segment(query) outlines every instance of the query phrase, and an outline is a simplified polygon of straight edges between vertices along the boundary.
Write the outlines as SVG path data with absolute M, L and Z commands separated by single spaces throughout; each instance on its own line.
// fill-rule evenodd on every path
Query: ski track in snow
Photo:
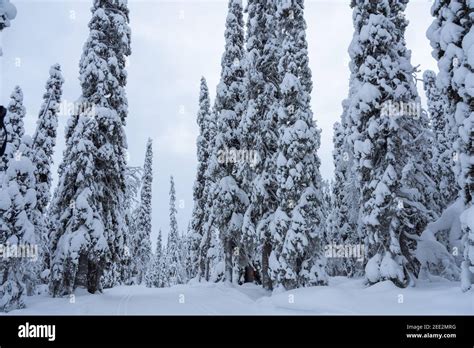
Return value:
M 370 287 L 365 286 L 362 279 L 349 279 L 342 277 L 331 278 L 329 286 L 304 288 L 273 294 L 253 284 L 238 285 L 218 283 L 190 283 L 186 285 L 179 285 L 168 288 L 147 288 L 143 286 L 120 286 L 106 290 L 101 294 L 90 294 L 83 290 L 76 291 L 74 303 L 70 303 L 69 298 L 52 298 L 47 295 L 39 295 L 26 298 L 27 308 L 10 312 L 13 315 L 99 315 L 103 314 L 120 315 L 283 315 L 350 315 L 365 314 L 450 315 L 463 314 L 474 315 L 474 290 L 462 294 L 459 283 L 440 280 L 431 282 L 419 281 L 416 287 L 403 289 L 399 289 L 390 282 L 382 282 Z M 404 300 L 399 303 L 400 294 Z
M 122 297 L 119 302 L 117 309 L 117 315 L 123 315 L 128 314 L 128 305 L 132 296 L 132 289 L 131 287 L 128 291 L 128 293 L 123 296 Z

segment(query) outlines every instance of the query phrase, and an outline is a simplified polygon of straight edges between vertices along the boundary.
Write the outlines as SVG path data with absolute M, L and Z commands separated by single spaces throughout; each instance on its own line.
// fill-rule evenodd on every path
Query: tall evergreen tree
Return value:
M 316 126 L 310 106 L 310 94 L 312 89 L 311 74 L 308 63 L 307 43 L 305 37 L 306 23 L 304 19 L 304 5 L 302 0 L 295 0 L 286 2 L 279 2 L 276 13 L 281 40 L 281 56 L 279 62 L 281 100 L 278 111 L 278 152 L 277 159 L 278 199 L 279 205 L 275 214 L 274 227 L 275 241 L 270 264 L 273 272 L 274 281 L 279 288 L 292 289 L 297 287 L 326 284 L 327 280 L 322 249 L 323 230 L 325 221 L 322 206 L 321 177 L 319 171 L 320 161 L 316 153 L 320 145 L 320 132 Z
M 11 95 L 4 122 L 6 131 L 6 136 L 7 142 L 5 148 L 5 152 L 0 159 L 0 186 L 6 180 L 16 180 L 13 178 L 7 178 L 9 167 L 13 164 L 18 165 L 18 163 L 25 165 L 24 158 L 32 160 L 32 146 L 30 137 L 25 136 L 25 133 L 23 120 L 26 114 L 26 110 L 23 104 L 23 93 L 20 87 L 16 86 Z M 38 262 L 25 262 L 21 262 L 22 267 L 20 273 L 22 276 L 21 282 L 26 286 L 26 295 L 32 295 L 35 290 L 40 267 Z M 30 221 L 33 225 L 33 232 L 39 235 L 44 225 L 42 222 L 42 217 L 36 209 L 36 200 L 34 204 L 29 204 L 25 209 L 28 216 L 27 226 Z M 28 182 L 22 182 L 27 178 L 22 178 L 15 181 L 29 190 L 32 183 L 28 178 Z M 9 268 L 8 263 L 0 263 L 0 272 L 5 268 Z M 24 171 L 30 170 L 29 167 L 22 170 Z M 15 263 L 12 263 L 12 267 L 15 268 Z M 31 168 L 34 170 L 34 163 Z M 8 234 L 5 234 L 6 239 Z M 4 276 L 7 277 L 7 272 Z M 23 224 L 23 222 L 18 223 Z
M 1 157 L 0 164 L 0 178 L 6 172 L 9 162 L 15 155 L 19 148 L 22 138 L 25 133 L 24 126 L 24 118 L 26 114 L 26 110 L 23 104 L 23 93 L 20 87 L 16 86 L 11 94 L 10 101 L 7 108 L 7 113 L 4 122 L 7 133 L 7 142 L 5 152 Z
M 427 115 L 420 110 L 420 103 L 413 76 L 414 70 L 410 62 L 410 52 L 406 49 L 404 35 L 407 22 L 403 13 L 408 1 L 375 2 L 362 0 L 352 0 L 355 33 L 349 51 L 352 59 L 351 70 L 356 88 L 352 96 L 349 113 L 353 127 L 355 167 L 359 180 L 361 198 L 359 227 L 368 248 L 369 258 L 365 270 L 367 281 L 372 284 L 384 280 L 392 280 L 397 286 L 404 287 L 413 281 L 419 270 L 419 263 L 414 256 L 417 235 L 421 234 L 427 223 L 434 218 L 432 201 L 436 186 L 430 176 L 432 172 L 426 151 L 429 147 L 429 135 Z
M 18 154 L 9 161 L 7 170 L 5 173 L 0 191 L 0 242 L 4 247 L 19 251 L 29 249 L 33 251 L 32 247 L 37 246 L 35 231 L 36 198 L 34 166 L 31 160 L 31 137 L 24 135 L 18 148 Z M 7 312 L 16 309 L 24 308 L 24 301 L 25 289 L 31 296 L 35 283 L 35 275 L 31 268 L 35 260 L 27 258 L 35 255 L 21 255 L 21 257 L 15 257 L 1 258 L 0 263 L 1 276 L 0 281 L 0 311 Z
M 459 135 L 455 118 L 456 106 L 459 96 L 456 92 L 453 82 L 455 70 L 461 67 L 459 53 L 456 48 L 461 48 L 463 38 L 466 33 L 466 27 L 470 23 L 463 18 L 468 12 L 468 5 L 459 0 L 435 0 L 431 9 L 431 14 L 435 18 L 433 22 L 427 30 L 427 36 L 432 47 L 432 55 L 438 62 L 439 71 L 436 77 L 436 86 L 441 94 L 447 98 L 443 110 L 445 117 L 447 138 L 455 141 Z M 456 151 L 452 143 L 453 151 Z M 450 35 L 443 35 L 444 32 Z
M 360 228 L 360 215 L 359 213 L 361 201 L 361 193 L 358 174 L 356 167 L 357 160 L 354 151 L 354 143 L 357 139 L 358 135 L 357 126 L 350 114 L 353 97 L 357 92 L 360 87 L 360 81 L 354 77 L 360 62 L 351 60 L 349 63 L 350 73 L 348 97 L 342 101 L 343 112 L 341 116 L 341 129 L 344 133 L 342 147 L 342 153 L 345 171 L 344 176 L 346 181 L 343 190 L 343 195 L 347 202 L 348 213 L 347 222 L 352 231 L 350 234 L 352 242 L 362 245 L 364 241 L 364 236 Z M 357 268 L 355 275 L 363 275 L 365 263 L 361 263 Z M 348 50 L 350 55 L 352 45 Z
M 153 159 L 152 140 L 148 139 L 146 151 L 140 198 L 140 204 L 137 210 L 134 232 L 135 244 L 132 254 L 135 261 L 137 269 L 136 270 L 137 283 L 141 284 L 144 279 L 151 256 L 151 242 L 150 238 L 152 229 L 152 192 L 153 170 Z
M 474 34 L 472 13 L 474 9 L 474 3 L 457 0 L 436 0 L 432 6 L 431 11 L 435 18 L 427 33 L 433 48 L 433 55 L 438 61 L 439 72 L 437 81 L 443 94 L 447 95 L 449 101 L 446 113 L 446 118 L 455 140 L 453 149 L 457 155 L 457 160 L 455 164 L 455 171 L 460 193 L 465 205 L 465 210 L 461 215 L 464 246 L 464 260 L 462 264 L 461 285 L 463 291 L 469 290 L 474 282 L 474 223 L 472 217 L 474 213 L 473 203 L 474 181 L 474 95 L 473 91 L 474 71 Z
M 198 166 L 196 179 L 193 192 L 194 206 L 191 224 L 190 236 L 192 245 L 190 250 L 191 264 L 190 274 L 191 278 L 195 277 L 198 273 L 200 269 L 204 269 L 205 265 L 201 264 L 200 260 L 204 262 L 208 247 L 205 242 L 202 249 L 199 248 L 203 240 L 206 209 L 208 208 L 209 180 L 207 176 L 207 172 L 209 159 L 212 149 L 211 145 L 213 141 L 215 124 L 213 118 L 210 108 L 209 90 L 205 78 L 203 77 L 200 85 L 199 108 L 197 120 L 200 132 L 197 141 L 197 152 Z
M 124 248 L 124 253 L 122 261 L 123 263 L 123 278 L 124 284 L 129 285 L 133 284 L 136 280 L 135 276 L 136 264 L 135 259 L 132 254 L 135 247 L 135 220 L 136 214 L 140 201 L 140 195 L 143 173 L 143 167 L 132 167 L 128 166 L 126 173 L 126 185 L 124 207 L 125 214 L 124 219 L 126 226 L 126 232 L 124 240 L 125 247 Z
M 33 158 L 35 169 L 37 200 L 37 208 L 41 214 L 41 218 L 37 225 L 37 234 L 40 241 L 42 252 L 42 262 L 41 271 L 45 270 L 49 270 L 49 261 L 50 257 L 47 227 L 47 223 L 48 215 L 46 214 L 51 195 L 51 184 L 52 182 L 51 169 L 53 162 L 54 149 L 56 142 L 59 107 L 61 102 L 62 90 L 62 86 L 64 82 L 59 64 L 54 64 L 50 70 L 50 76 L 46 84 L 46 91 L 43 97 L 43 104 L 40 110 L 35 133 L 33 137 Z
M 335 169 L 335 178 L 332 184 L 331 207 L 331 211 L 327 222 L 327 226 L 325 244 L 335 244 L 340 245 L 344 243 L 345 238 L 350 232 L 347 220 L 348 219 L 346 203 L 344 186 L 346 182 L 346 172 L 343 149 L 344 139 L 344 131 L 340 122 L 336 122 L 333 127 L 334 132 L 333 139 L 334 150 L 333 151 L 333 157 Z M 340 260 L 328 259 L 328 270 L 331 275 L 341 275 L 345 273 L 345 260 Z
M 332 189 L 333 208 L 331 215 L 327 233 L 331 238 L 328 243 L 334 242 L 341 244 L 354 246 L 360 244 L 362 239 L 357 230 L 358 218 L 358 206 L 360 197 L 357 187 L 357 179 L 354 170 L 354 158 L 351 135 L 352 125 L 348 114 L 350 103 L 350 97 L 342 102 L 343 110 L 341 117 L 341 122 L 336 124 L 334 128 L 334 150 L 333 155 L 335 167 L 335 179 Z M 343 268 L 338 270 L 347 276 L 355 276 L 362 274 L 362 264 L 358 264 L 356 259 L 345 259 L 339 264 Z M 349 94 L 351 95 L 353 86 L 351 86 Z M 353 84 L 352 78 L 350 84 Z
M 83 158 L 70 157 L 61 171 L 68 172 L 73 177 L 79 173 L 71 173 L 72 162 L 86 161 L 87 178 L 81 177 L 81 183 L 62 180 L 62 192 L 58 192 L 57 216 L 90 212 L 86 220 L 84 215 L 75 222 L 87 225 L 86 232 L 95 236 L 87 245 L 98 244 L 91 249 L 84 249 L 79 261 L 78 269 L 83 270 L 81 284 L 86 278 L 89 291 L 94 292 L 103 286 L 110 287 L 124 280 L 124 263 L 123 258 L 125 251 L 124 197 L 126 188 L 125 178 L 126 172 L 126 142 L 124 127 L 127 114 L 127 101 L 125 93 L 126 77 L 125 65 L 127 56 L 131 55 L 130 44 L 129 12 L 126 0 L 94 0 L 92 11 L 92 18 L 89 23 L 90 34 L 86 42 L 80 64 L 80 81 L 82 89 L 81 103 L 85 105 L 88 114 L 93 116 L 94 121 L 81 120 L 87 115 L 73 116 L 66 136 L 76 140 L 72 135 L 93 131 L 85 137 L 92 142 L 85 142 L 92 152 L 88 154 L 83 153 L 84 141 L 79 151 Z M 52 244 L 56 262 L 65 262 L 63 256 L 69 253 L 56 249 L 57 242 L 68 229 L 69 221 L 63 220 L 59 224 L 54 221 L 56 239 Z M 53 293 L 61 293 L 71 291 L 77 286 L 75 278 L 66 286 L 52 285 Z M 82 191 L 82 184 L 89 179 L 89 174 L 93 174 L 94 181 L 88 190 Z M 70 202 L 63 198 L 76 199 L 76 210 L 67 208 Z M 63 269 L 65 265 L 55 264 L 58 270 Z M 77 131 L 74 129 L 80 122 L 82 127 Z M 101 242 L 105 236 L 106 246 Z M 78 151 L 74 149 L 70 154 Z
M 89 292 L 94 293 L 102 289 L 100 280 L 105 262 L 105 256 L 108 251 L 108 245 L 105 235 L 103 219 L 99 213 L 96 193 L 98 189 L 94 160 L 97 150 L 92 139 L 97 127 L 96 119 L 85 114 L 80 115 L 71 117 L 66 132 L 66 147 L 63 160 L 59 168 L 59 182 L 50 209 L 52 231 L 50 235 L 51 265 L 50 291 L 53 296 L 59 296 L 72 293 L 77 287 L 87 288 Z
M 269 260 L 272 244 L 272 233 L 270 227 L 270 223 L 278 205 L 276 193 L 277 189 L 275 160 L 277 149 L 277 117 L 279 84 L 278 59 L 279 50 L 275 16 L 276 6 L 274 1 L 252 1 L 248 2 L 247 10 L 248 14 L 246 43 L 247 55 L 246 59 L 248 102 L 247 109 L 240 124 L 242 147 L 250 152 L 249 159 L 241 164 L 240 172 L 243 179 L 242 187 L 246 187 L 250 202 L 244 217 L 242 236 L 242 243 L 251 267 L 258 271 L 257 277 L 266 289 L 271 289 L 272 285 L 269 270 Z
M 357 195 L 352 193 L 354 183 L 351 177 L 351 158 L 347 149 L 347 122 L 348 100 L 343 101 L 343 112 L 340 124 L 338 121 L 334 125 L 334 134 L 333 139 L 334 147 L 333 156 L 335 168 L 335 178 L 332 186 L 330 199 L 332 202 L 326 232 L 326 247 L 329 248 L 333 245 L 342 246 L 354 246 L 360 242 L 357 235 L 356 222 L 353 206 L 357 204 Z M 351 276 L 356 275 L 359 268 L 356 259 L 350 258 L 337 257 L 328 260 L 328 267 L 331 271 L 331 275 L 342 275 Z
M 56 138 L 58 123 L 59 104 L 61 103 L 62 89 L 64 81 L 61 72 L 61 68 L 59 64 L 55 64 L 51 68 L 49 72 L 50 77 L 46 83 L 46 91 L 43 97 L 43 104 L 40 110 L 35 133 L 33 137 L 33 144 L 34 160 L 36 167 L 35 171 L 38 199 L 38 208 L 43 215 L 49 203 L 51 187 L 51 167 L 53 160 L 54 147 L 56 143 Z
M 162 234 L 161 229 L 158 234 L 156 248 L 154 255 L 152 255 L 151 260 L 150 266 L 148 267 L 146 276 L 145 281 L 147 287 L 163 287 L 163 255 L 162 238 Z
M 1 243 L 5 245 L 8 235 L 14 232 L 8 232 L 10 229 L 9 224 L 13 223 L 13 216 L 8 216 L 8 211 L 10 208 L 10 202 L 6 193 L 7 192 L 3 187 L 4 178 L 7 174 L 7 170 L 12 159 L 21 159 L 21 154 L 19 150 L 21 144 L 21 140 L 24 134 L 24 128 L 23 121 L 26 111 L 23 105 L 23 94 L 20 87 L 16 86 L 10 97 L 10 102 L 7 108 L 7 112 L 4 120 L 6 141 L 5 153 L 0 158 L 0 186 L 3 196 L 1 196 L 3 205 L 2 210 L 3 219 L 0 218 L 2 224 L 1 228 L 3 232 Z M 5 275 L 0 281 L 4 283 L 6 279 L 6 273 L 11 266 L 8 263 L 0 262 L 0 273 Z M 15 300 L 17 295 L 12 295 L 12 301 L 18 301 L 12 308 L 22 306 L 20 299 Z M 15 291 L 20 296 L 23 291 L 23 287 L 15 289 L 11 289 L 7 291 Z M 9 305 L 3 305 L 5 309 Z
M 203 206 L 204 214 L 202 224 L 202 237 L 201 235 L 197 251 L 198 269 L 198 276 L 199 280 L 209 280 L 211 268 L 211 261 L 209 253 L 209 250 L 212 246 L 212 236 L 215 231 L 213 225 L 213 220 L 211 220 L 213 203 L 213 189 L 216 182 L 215 178 L 212 175 L 212 170 L 216 167 L 211 165 L 211 161 L 215 161 L 217 157 L 212 157 L 215 150 L 215 139 L 217 132 L 216 116 L 215 107 L 210 114 L 210 121 L 207 128 L 209 141 L 208 145 L 209 151 L 208 165 L 204 175 L 205 175 L 205 182 L 202 195 L 204 202 Z
M 43 97 L 43 104 L 40 110 L 35 133 L 33 137 L 33 146 L 34 160 L 36 167 L 35 174 L 36 178 L 38 201 L 38 208 L 43 215 L 49 203 L 50 199 L 51 181 L 51 167 L 53 163 L 53 158 L 54 148 L 56 141 L 59 107 L 61 102 L 62 90 L 62 86 L 64 82 L 59 64 L 54 64 L 50 70 L 50 76 L 46 84 L 46 91 Z
M 183 271 L 183 283 L 187 283 L 189 280 L 193 278 L 191 273 L 193 270 L 192 264 L 193 265 L 189 256 L 190 256 L 191 246 L 191 239 L 189 233 L 183 233 L 181 237 L 179 239 L 179 244 L 181 256 Z
M 248 199 L 246 193 L 241 189 L 236 156 L 231 154 L 237 153 L 240 149 L 240 135 L 238 131 L 239 124 L 246 107 L 244 48 L 243 12 L 241 0 L 229 0 L 228 14 L 226 22 L 225 39 L 225 51 L 222 58 L 222 66 L 221 79 L 217 89 L 217 94 L 215 104 L 215 109 L 217 120 L 217 132 L 213 153 L 209 164 L 210 173 L 215 183 L 212 189 L 212 212 L 209 218 L 209 229 L 218 231 L 224 248 L 225 258 L 225 280 L 231 282 L 239 282 L 243 268 L 241 257 L 241 232 L 243 215 L 248 205 Z
M 434 135 L 433 148 L 433 166 L 436 173 L 436 178 L 437 186 L 441 194 L 440 198 L 443 202 L 440 207 L 441 210 L 445 208 L 455 200 L 458 194 L 458 189 L 453 183 L 455 180 L 453 168 L 454 164 L 453 144 L 455 140 L 454 134 L 448 125 L 448 118 L 446 117 L 449 112 L 448 107 L 450 103 L 447 95 L 443 93 L 436 83 L 436 74 L 432 71 L 428 70 L 423 73 L 424 89 L 426 94 L 428 105 L 428 110 Z
M 166 266 L 167 274 L 165 282 L 166 282 L 166 286 L 172 286 L 178 284 L 183 284 L 185 281 L 185 271 L 179 244 L 180 240 L 178 226 L 176 216 L 177 212 L 176 207 L 176 194 L 174 180 L 171 175 L 170 182 L 170 201 L 169 205 L 170 225 L 168 236 L 166 251 Z
M 212 246 L 212 236 L 215 231 L 215 227 L 213 227 L 213 220 L 211 219 L 213 212 L 213 191 L 216 181 L 212 174 L 215 167 L 211 162 L 216 161 L 215 148 L 215 140 L 217 133 L 217 124 L 215 104 L 210 113 L 210 121 L 207 128 L 209 141 L 209 155 L 207 169 L 205 173 L 205 183 L 203 191 L 204 207 L 204 214 L 202 226 L 202 236 L 197 250 L 198 258 L 198 280 L 209 280 L 211 272 L 211 261 L 209 257 L 209 250 Z
M 98 126 L 97 131 L 94 135 L 94 143 L 98 150 L 94 162 L 97 176 L 98 192 L 97 203 L 104 223 L 105 233 L 109 247 L 104 272 L 104 286 L 109 287 L 122 281 L 122 255 L 124 255 L 124 238 L 125 230 L 123 209 L 125 185 L 126 159 L 127 144 L 124 129 L 128 105 L 125 89 L 127 75 L 125 70 L 126 58 L 131 54 L 130 43 L 129 12 L 126 0 L 94 0 L 92 11 L 92 18 L 89 24 L 90 32 L 80 64 L 80 78 L 83 96 L 88 103 L 94 106 Z
M 258 145 L 263 139 L 258 135 L 261 115 L 256 111 L 261 109 L 257 106 L 259 93 L 263 92 L 264 82 L 263 76 L 259 66 L 264 47 L 265 23 L 265 2 L 250 0 L 247 4 L 246 11 L 248 15 L 247 21 L 245 66 L 248 102 L 239 124 L 240 148 L 248 153 L 246 159 L 238 163 L 237 171 L 241 182 L 241 186 L 249 198 L 249 204 L 244 215 L 241 239 L 242 250 L 240 251 L 246 259 L 246 281 L 252 281 L 261 277 L 255 273 L 261 273 L 261 238 L 257 235 L 256 226 L 258 222 L 257 198 L 254 193 L 256 189 L 253 184 L 256 174 L 255 166 L 258 159 L 251 154 L 256 154 Z

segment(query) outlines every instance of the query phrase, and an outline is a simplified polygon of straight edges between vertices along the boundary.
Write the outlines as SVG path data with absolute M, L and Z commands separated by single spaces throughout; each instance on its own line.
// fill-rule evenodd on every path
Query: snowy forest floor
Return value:
M 143 286 L 121 286 L 106 290 L 101 294 L 90 294 L 83 290 L 77 291 L 73 302 L 70 298 L 52 298 L 46 295 L 27 297 L 26 302 L 27 308 L 10 312 L 9 314 L 20 315 L 154 315 L 285 315 L 291 314 L 302 315 L 323 314 L 327 315 L 386 314 L 432 314 L 466 314 L 474 315 L 474 297 L 472 292 L 461 293 L 459 282 L 452 282 L 440 279 L 432 282 L 419 281 L 416 287 L 399 289 L 390 282 L 382 282 L 370 287 L 365 287 L 362 279 L 348 279 L 344 277 L 335 277 L 330 280 L 329 286 L 298 289 L 276 294 L 272 294 L 253 284 L 247 284 L 240 286 L 210 283 L 193 283 L 165 288 L 147 288 Z

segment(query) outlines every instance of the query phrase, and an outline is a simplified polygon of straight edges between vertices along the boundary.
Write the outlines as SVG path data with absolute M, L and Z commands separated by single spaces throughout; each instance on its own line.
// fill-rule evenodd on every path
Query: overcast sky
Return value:
M 132 55 L 129 62 L 127 87 L 129 110 L 126 129 L 128 138 L 130 165 L 141 166 L 143 162 L 147 137 L 154 139 L 153 242 L 160 227 L 166 237 L 168 230 L 168 205 L 169 175 L 175 176 L 178 204 L 178 221 L 181 232 L 186 230 L 192 210 L 192 191 L 196 168 L 195 143 L 198 129 L 196 123 L 200 76 L 206 76 L 213 99 L 220 72 L 220 61 L 224 46 L 224 26 L 227 9 L 227 0 L 129 0 L 132 35 Z M 26 129 L 29 134 L 33 133 L 50 65 L 61 63 L 65 79 L 64 100 L 72 104 L 79 96 L 78 65 L 83 45 L 87 37 L 92 0 L 12 0 L 19 11 L 11 27 L 3 31 L 0 40 L 4 55 L 0 60 L 0 103 L 5 105 L 14 86 L 19 85 L 23 88 L 27 110 Z M 324 178 L 331 179 L 333 175 L 332 150 L 332 124 L 339 119 L 342 110 L 341 103 L 348 93 L 349 59 L 347 51 L 353 32 L 349 0 L 307 0 L 305 16 L 308 26 L 307 35 L 314 88 L 312 98 L 312 108 L 319 127 L 322 128 L 322 144 L 318 153 L 322 160 L 321 171 Z M 412 63 L 422 70 L 437 68 L 425 33 L 432 20 L 430 13 L 431 0 L 411 0 L 406 13 L 410 22 L 406 36 L 408 48 L 412 50 Z M 60 115 L 54 174 L 60 161 L 64 147 L 64 128 L 68 115 Z M 418 83 L 419 90 L 422 95 L 422 85 Z

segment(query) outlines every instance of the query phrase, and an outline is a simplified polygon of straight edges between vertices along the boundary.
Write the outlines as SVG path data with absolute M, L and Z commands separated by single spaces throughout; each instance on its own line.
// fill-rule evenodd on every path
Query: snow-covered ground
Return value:
M 347 279 L 343 277 L 331 278 L 329 287 L 320 287 L 304 288 L 277 294 L 272 294 L 255 285 L 249 284 L 238 286 L 210 283 L 194 283 L 166 288 L 147 288 L 143 286 L 122 286 L 105 290 L 103 294 L 91 295 L 84 291 L 78 291 L 73 298 L 52 298 L 48 296 L 27 297 L 26 303 L 28 308 L 9 312 L 18 315 L 97 315 L 101 314 L 114 315 L 227 315 L 256 315 L 260 314 L 269 315 L 295 314 L 300 315 L 327 314 L 341 315 L 354 314 L 441 314 L 452 315 L 461 314 L 474 315 L 474 291 L 461 292 L 459 283 L 440 280 L 433 282 L 419 282 L 415 288 L 399 289 L 390 282 L 383 282 L 370 287 L 364 287 L 362 279 Z

